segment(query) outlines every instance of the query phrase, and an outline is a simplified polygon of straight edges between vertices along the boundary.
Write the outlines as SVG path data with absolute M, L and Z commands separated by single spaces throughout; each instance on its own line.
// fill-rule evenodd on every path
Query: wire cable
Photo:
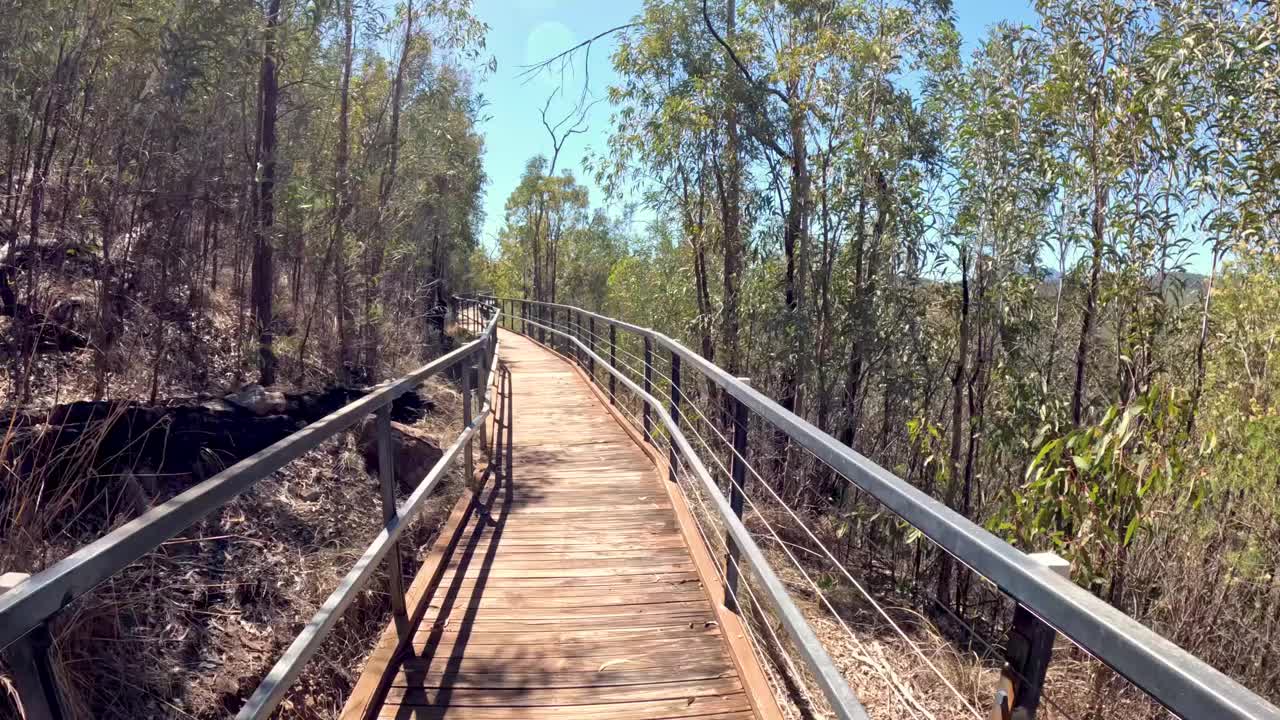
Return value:
M 825 602 L 829 611 L 846 632 L 861 654 L 864 663 L 872 666 L 881 676 L 886 683 L 896 691 L 913 717 L 920 717 L 913 705 L 917 705 L 900 688 L 900 681 L 890 677 L 890 671 L 882 666 L 869 661 L 870 655 L 861 639 L 856 636 L 839 615 L 829 602 Z M 758 612 L 765 613 L 763 609 L 746 579 L 741 567 L 737 561 L 729 551 L 727 541 L 721 538 L 719 543 L 724 550 L 726 559 L 733 563 L 743 584 L 747 589 L 753 600 Z M 707 507 L 701 492 L 694 489 L 693 485 L 689 482 L 689 489 L 681 488 L 686 496 L 693 495 L 702 513 L 709 517 L 715 517 Z M 801 569 L 801 573 L 810 584 L 816 594 L 825 600 L 825 595 Z M 682 470 L 677 476 L 681 474 L 688 476 L 690 472 L 680 455 L 676 455 Z M 714 545 L 708 540 L 699 523 L 694 523 L 699 525 L 699 531 L 708 547 L 714 549 Z M 737 595 L 721 575 L 721 580 L 737 601 Z M 932 720 L 933 716 L 922 708 L 917 708 Z M 791 673 L 797 678 L 802 676 L 795 673 L 794 666 Z M 769 623 L 765 623 L 767 627 L 773 635 L 772 627 Z M 781 642 L 774 633 L 774 640 L 781 645 Z M 695 522 L 697 518 L 699 513 L 695 513 Z M 794 664 L 789 660 L 788 665 Z M 717 567 L 717 575 L 719 571 Z
M 912 649 L 917 655 L 975 717 L 981 718 L 981 714 L 972 705 L 907 635 L 882 606 L 848 571 L 790 507 L 764 482 L 759 484 L 766 489 L 824 553 L 831 562 L 890 625 L 895 631 Z M 809 575 L 773 526 L 746 492 L 744 487 L 730 476 L 729 480 L 735 486 L 788 557 L 837 619 L 849 635 L 853 637 L 852 631 Z

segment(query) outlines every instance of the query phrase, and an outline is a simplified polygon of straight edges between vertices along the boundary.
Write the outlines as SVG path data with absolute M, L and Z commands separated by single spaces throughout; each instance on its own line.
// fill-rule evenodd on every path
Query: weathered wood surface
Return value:
M 409 605 L 415 617 L 411 645 L 398 648 L 393 627 L 386 629 L 343 713 L 343 718 L 584 719 L 697 718 L 731 720 L 781 717 L 739 626 L 719 604 L 720 590 L 705 549 L 690 552 L 687 507 L 584 379 L 568 362 L 521 336 L 503 332 L 501 355 L 514 374 L 514 473 L 460 503 L 410 589 Z

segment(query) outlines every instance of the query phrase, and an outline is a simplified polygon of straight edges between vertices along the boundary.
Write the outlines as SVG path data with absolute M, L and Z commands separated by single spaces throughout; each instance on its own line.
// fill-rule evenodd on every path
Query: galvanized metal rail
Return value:
M 786 593 L 766 565 L 738 519 L 743 505 L 725 499 L 679 428 L 680 367 L 692 367 L 727 395 L 739 413 L 751 412 L 832 468 L 1014 600 L 1033 620 L 1061 633 L 1171 711 L 1185 718 L 1213 720 L 1280 720 L 1280 709 L 1148 628 L 906 482 L 663 333 L 569 305 L 478 294 L 477 300 L 503 311 L 510 329 L 546 342 L 548 334 L 563 339 L 562 347 L 586 364 L 607 369 L 611 389 L 619 379 L 643 402 L 645 437 L 650 437 L 651 416 L 656 414 L 672 439 L 673 467 L 676 450 L 710 493 L 737 549 L 760 575 L 776 607 L 790 605 Z M 857 706 L 820 646 L 806 637 L 804 622 L 792 608 L 779 613 L 835 706 L 840 707 L 846 697 Z M 644 388 L 633 382 L 616 367 L 617 332 L 622 330 L 644 341 Z M 654 346 L 670 354 L 673 387 L 670 414 L 651 393 Z M 1042 666 L 1021 694 L 1035 698 L 1029 712 L 1034 713 L 1044 678 Z M 610 349 L 607 359 L 595 353 L 596 328 L 609 329 Z M 565 316 L 563 330 L 556 321 L 561 313 Z
M 484 426 L 497 400 L 490 391 L 483 393 L 483 406 L 471 416 L 473 371 L 478 377 L 477 388 L 489 388 L 487 380 L 497 369 L 497 314 L 492 313 L 484 324 L 473 324 L 480 337 L 397 380 L 384 383 L 369 394 L 148 511 L 0 595 L 0 645 L 20 679 L 17 683 L 29 720 L 59 719 L 64 716 L 47 657 L 47 622 L 68 605 L 271 474 L 372 413 L 377 413 L 377 438 L 385 526 L 252 695 L 237 717 L 243 719 L 268 717 L 329 632 L 384 559 L 388 560 L 388 591 L 392 600 L 392 612 L 398 628 L 407 628 L 398 539 L 461 452 L 471 475 L 472 443 L 477 432 L 484 444 Z M 468 411 L 459 436 L 401 505 L 396 507 L 394 470 L 391 460 L 390 403 L 424 381 L 459 364 L 463 366 L 464 406 Z

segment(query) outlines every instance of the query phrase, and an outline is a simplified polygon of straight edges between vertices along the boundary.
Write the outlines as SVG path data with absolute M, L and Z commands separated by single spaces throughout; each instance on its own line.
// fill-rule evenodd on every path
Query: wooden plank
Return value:
M 667 699 L 636 702 L 543 707 L 484 707 L 450 708 L 415 706 L 386 705 L 378 716 L 400 720 L 558 720 L 645 720 L 687 718 L 705 720 L 736 720 L 750 717 L 750 706 L 742 692 L 730 695 Z
M 568 688 L 588 688 L 653 685 L 657 674 L 651 669 L 619 669 L 620 666 L 608 666 L 603 669 L 579 671 L 540 672 L 527 670 L 484 672 L 460 671 L 419 673 L 410 668 L 398 672 L 390 685 L 394 687 L 437 689 L 442 688 L 475 689 Z M 677 667 L 666 667 L 661 675 L 662 682 L 689 682 L 721 679 L 731 676 L 734 670 L 725 668 L 724 657 L 714 657 L 709 660 L 679 663 Z
M 520 665 L 527 658 L 600 658 L 602 664 L 608 660 L 628 658 L 656 653 L 672 653 L 716 650 L 727 658 L 727 648 L 713 635 L 707 635 L 694 641 L 680 642 L 669 638 L 602 637 L 574 642 L 469 645 L 451 638 L 449 642 L 415 643 L 416 659 L 425 661 L 439 658 L 487 660 L 497 663 Z
M 507 589 L 552 588 L 588 588 L 595 589 L 604 586 L 612 588 L 639 588 L 646 587 L 655 591 L 663 587 L 699 586 L 702 580 L 695 571 L 674 573 L 650 573 L 628 576 L 607 576 L 574 578 L 554 577 L 547 578 L 537 577 L 521 577 L 492 579 L 484 584 L 486 591 L 501 588 Z M 475 578 L 463 578 L 458 581 L 458 587 L 470 587 L 476 585 Z M 445 586 L 450 584 L 442 582 Z
M 654 683 L 637 685 L 555 688 L 530 687 L 501 689 L 497 688 L 462 688 L 390 687 L 386 694 L 386 702 L 404 705 L 434 705 L 444 702 L 450 707 L 556 707 L 591 704 L 626 703 L 677 698 L 686 699 L 699 697 L 732 695 L 742 692 L 741 684 L 734 677 Z
M 687 557 L 687 550 L 682 547 L 616 549 L 601 549 L 593 551 L 582 549 L 571 550 L 557 549 L 533 549 L 506 547 L 504 542 L 503 557 L 508 559 L 513 558 L 532 560 L 629 560 L 649 558 L 672 558 Z
M 468 611 L 448 614 L 423 623 L 418 632 L 466 633 L 472 636 L 501 635 L 500 640 L 508 636 L 520 635 L 590 628 L 589 632 L 617 631 L 632 632 L 653 629 L 699 629 L 718 624 L 713 615 L 705 608 L 700 611 L 674 612 L 641 616 L 630 614 L 603 616 L 560 616 L 535 618 L 525 617 L 494 617 L 488 613 L 478 617 L 469 617 Z
M 662 624 L 652 627 L 637 626 L 597 628 L 571 630 L 551 629 L 545 630 L 507 631 L 467 630 L 464 623 L 460 623 L 461 629 L 447 629 L 443 631 L 420 629 L 415 635 L 415 642 L 447 644 L 461 642 L 467 645 L 560 644 L 598 640 L 625 642 L 637 640 L 684 639 L 720 634 L 719 626 L 696 620 L 688 623 L 672 624 Z
M 665 598 L 661 601 L 644 603 L 625 602 L 610 604 L 597 600 L 591 605 L 568 605 L 553 596 L 527 598 L 517 601 L 507 598 L 498 598 L 494 604 L 470 599 L 467 608 L 484 608 L 483 621 L 499 620 L 506 621 L 522 620 L 532 622 L 554 619 L 561 621 L 570 620 L 575 621 L 593 618 L 667 616 L 696 612 L 706 614 L 708 610 L 704 598 L 689 594 L 684 601 L 673 601 Z M 432 624 L 440 620 L 457 614 L 458 610 L 442 610 L 432 605 L 422 620 L 422 624 Z M 589 602 L 592 598 L 580 598 Z
M 472 597 L 467 602 L 469 606 L 498 609 L 505 608 L 527 609 L 533 614 L 544 608 L 563 610 L 574 608 L 643 608 L 648 606 L 682 602 L 702 602 L 706 598 L 700 587 L 691 585 L 686 588 L 677 588 L 653 593 L 629 591 L 625 589 L 581 595 L 558 592 L 499 589 L 486 589 L 479 599 Z M 432 603 L 430 609 L 439 609 L 439 603 Z
M 460 657 L 409 658 L 402 662 L 393 683 L 402 681 L 409 675 L 424 677 L 445 672 L 458 673 L 505 674 L 518 673 L 594 673 L 623 670 L 642 670 L 648 672 L 650 680 L 657 676 L 651 670 L 658 669 L 666 670 L 675 666 L 727 668 L 729 661 L 723 648 L 716 643 L 708 647 L 692 648 L 662 646 L 658 649 L 641 652 L 626 648 L 611 648 L 606 651 L 576 655 L 558 655 L 551 653 L 532 655 L 520 649 L 497 657 L 472 652 Z
M 444 575 L 451 576 L 456 572 L 471 576 L 492 571 L 493 576 L 505 577 L 500 571 L 514 569 L 526 569 L 530 571 L 529 575 L 509 575 L 515 577 L 589 576 L 613 574 L 625 575 L 688 572 L 693 571 L 693 563 L 686 553 L 685 557 L 629 558 L 606 558 L 595 560 L 560 559 L 553 557 L 545 559 L 522 558 L 508 559 L 496 553 L 494 557 L 473 557 L 458 564 L 450 564 Z M 563 569 L 569 572 L 565 575 L 541 575 L 536 572 L 544 569 Z
M 547 567 L 486 567 L 478 563 L 473 563 L 463 570 L 462 577 L 475 578 L 519 579 L 524 578 L 558 578 L 640 576 L 660 576 L 667 573 L 687 573 L 695 571 L 692 561 L 664 564 L 653 563 L 642 566 L 620 566 L 581 568 L 570 565 Z M 444 582 L 449 582 L 454 578 L 456 569 L 451 567 L 444 577 Z

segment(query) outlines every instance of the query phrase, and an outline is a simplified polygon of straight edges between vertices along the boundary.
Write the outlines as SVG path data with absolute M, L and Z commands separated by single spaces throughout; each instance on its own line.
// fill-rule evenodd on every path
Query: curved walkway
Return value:
M 712 561 L 695 530 L 683 500 L 579 370 L 564 359 L 523 336 L 502 331 L 499 354 L 513 374 L 513 472 L 502 475 L 479 495 L 461 500 L 409 591 L 413 643 L 400 649 L 394 627 L 386 629 L 343 713 L 343 718 L 584 719 L 696 718 L 714 720 L 781 717 L 736 617 L 721 605 Z

